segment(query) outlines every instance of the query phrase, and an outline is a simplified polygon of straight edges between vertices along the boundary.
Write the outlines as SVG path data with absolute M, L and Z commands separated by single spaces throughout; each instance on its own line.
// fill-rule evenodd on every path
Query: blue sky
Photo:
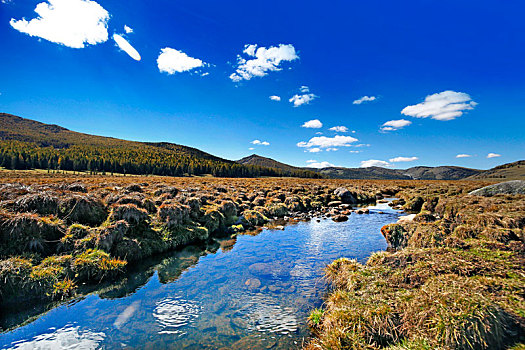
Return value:
M 420 0 L 396 2 L 377 1 L 174 1 L 0 0 L 0 111 L 63 126 L 76 131 L 141 141 L 167 141 L 195 147 L 231 160 L 255 153 L 298 166 L 334 165 L 351 167 L 378 165 L 404 168 L 416 165 L 457 165 L 482 169 L 524 158 L 525 56 L 525 3 L 521 1 Z

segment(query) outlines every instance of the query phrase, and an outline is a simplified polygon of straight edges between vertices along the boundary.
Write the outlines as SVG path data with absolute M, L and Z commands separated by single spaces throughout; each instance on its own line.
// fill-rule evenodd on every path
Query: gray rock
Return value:
M 339 187 L 334 191 L 334 195 L 338 196 L 341 200 L 342 203 L 349 204 L 355 204 L 358 202 L 357 201 L 353 195 L 348 189 L 343 187 Z
M 525 180 L 512 180 L 514 181 L 509 181 L 495 184 L 484 187 L 473 191 L 468 194 L 472 195 L 488 197 L 500 194 L 525 194 Z

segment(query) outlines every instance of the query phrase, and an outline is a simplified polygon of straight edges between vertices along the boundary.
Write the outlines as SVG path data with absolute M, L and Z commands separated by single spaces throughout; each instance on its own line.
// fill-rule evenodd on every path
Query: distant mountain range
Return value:
M 220 158 L 195 148 L 166 142 L 155 143 L 130 141 L 75 132 L 57 125 L 46 124 L 36 121 L 0 112 L 0 166 L 9 169 L 45 169 L 112 173 L 145 174 L 176 176 L 207 175 L 226 177 L 292 176 L 296 177 L 352 179 L 412 179 L 435 180 L 486 179 L 525 179 L 525 160 L 499 166 L 489 170 L 472 169 L 453 166 L 425 167 L 421 166 L 406 169 L 395 169 L 376 167 L 356 168 L 331 167 L 319 169 L 296 167 L 254 154 L 236 161 Z
M 418 166 L 406 169 L 394 169 L 378 167 L 356 168 L 332 167 L 317 169 L 313 169 L 324 176 L 322 177 L 344 179 L 377 179 L 379 180 L 398 179 L 439 180 L 486 179 L 525 179 L 525 161 L 516 162 L 502 165 L 489 170 L 485 170 L 473 169 L 455 166 L 442 166 L 434 167 Z M 307 169 L 292 166 L 271 159 L 254 154 L 237 161 L 242 164 L 249 164 L 281 169 L 285 170 L 294 169 Z

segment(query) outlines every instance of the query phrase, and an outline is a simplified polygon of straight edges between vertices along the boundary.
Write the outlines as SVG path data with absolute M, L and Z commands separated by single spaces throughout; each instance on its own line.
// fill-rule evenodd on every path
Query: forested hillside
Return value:
M 129 141 L 74 132 L 56 125 L 50 125 L 0 112 L 0 166 L 10 169 L 46 169 L 131 174 L 148 174 L 172 176 L 197 175 L 211 175 L 219 177 L 295 176 L 300 177 L 320 177 L 316 173 L 304 170 L 293 171 L 249 165 L 244 165 L 214 156 L 194 148 L 168 143 L 146 143 Z

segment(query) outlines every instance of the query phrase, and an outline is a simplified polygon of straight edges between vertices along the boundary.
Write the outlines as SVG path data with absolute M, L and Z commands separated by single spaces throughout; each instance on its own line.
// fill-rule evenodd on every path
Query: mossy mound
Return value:
M 77 223 L 97 226 L 106 220 L 108 213 L 104 204 L 99 200 L 88 195 L 71 195 L 60 200 L 59 207 L 60 214 L 59 215 L 62 219 L 69 223 Z

